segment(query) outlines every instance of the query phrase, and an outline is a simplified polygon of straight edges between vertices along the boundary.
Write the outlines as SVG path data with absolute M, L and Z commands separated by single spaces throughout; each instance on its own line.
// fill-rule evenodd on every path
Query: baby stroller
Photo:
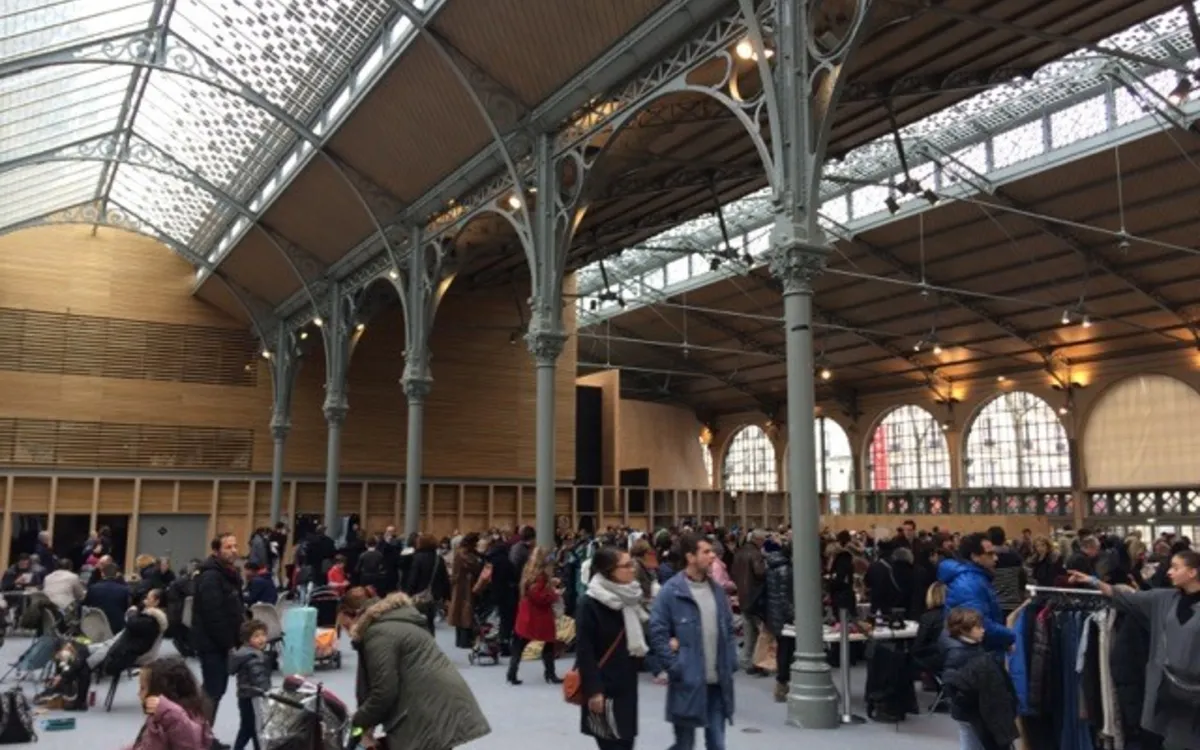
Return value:
M 500 624 L 498 609 L 493 607 L 489 609 L 476 609 L 473 618 L 474 641 L 471 648 L 468 652 L 468 660 L 472 665 L 482 664 L 487 660 L 493 665 L 498 664 L 501 657 Z
M 4 682 L 15 672 L 18 681 L 29 678 L 34 678 L 43 683 L 50 677 L 53 669 L 54 656 L 62 641 L 59 635 L 61 620 L 56 607 L 48 606 L 40 609 L 38 616 L 40 622 L 36 627 L 33 640 L 29 646 L 0 678 L 0 682 Z
M 314 683 L 296 675 L 285 678 L 281 687 L 266 694 L 260 733 L 261 750 L 344 750 L 348 745 L 350 732 L 349 711 L 345 703 L 319 683 Z
M 337 591 L 330 587 L 320 587 L 313 590 L 308 598 L 308 605 L 317 610 L 317 629 L 315 639 L 315 669 L 339 669 L 341 665 L 341 653 L 338 647 L 340 632 L 338 614 L 341 598 Z

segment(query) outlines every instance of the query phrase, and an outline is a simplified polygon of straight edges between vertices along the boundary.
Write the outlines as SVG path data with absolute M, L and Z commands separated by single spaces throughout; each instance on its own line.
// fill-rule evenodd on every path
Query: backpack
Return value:
M 23 692 L 18 688 L 13 688 L 0 695 L 0 745 L 7 744 L 21 744 L 35 742 L 37 739 L 31 707 Z

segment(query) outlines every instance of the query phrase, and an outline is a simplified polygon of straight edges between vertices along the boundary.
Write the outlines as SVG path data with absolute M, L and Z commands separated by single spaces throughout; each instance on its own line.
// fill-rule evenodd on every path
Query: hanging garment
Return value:
M 1114 610 L 1106 610 L 1100 614 L 1100 662 L 1101 700 L 1104 718 L 1101 730 L 1103 735 L 1111 739 L 1113 750 L 1124 750 L 1125 740 L 1121 715 L 1111 665 L 1112 652 L 1116 614 Z
M 1076 610 L 1057 613 L 1055 632 L 1060 647 L 1056 652 L 1058 665 L 1059 707 L 1061 724 L 1059 743 L 1059 750 L 1094 750 L 1090 729 L 1081 719 L 1081 683 L 1076 666 L 1087 615 Z
M 1027 663 L 1025 631 L 1029 622 L 1029 608 L 1024 608 L 1017 612 L 1012 626 L 1017 636 L 1014 649 L 1007 657 L 1008 669 L 1012 681 L 1018 704 L 1018 713 L 1023 716 L 1029 714 L 1029 679 Z

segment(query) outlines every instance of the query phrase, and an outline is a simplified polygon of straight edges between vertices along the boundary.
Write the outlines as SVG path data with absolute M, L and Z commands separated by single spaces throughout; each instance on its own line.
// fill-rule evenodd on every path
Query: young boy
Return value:
M 261 698 L 270 688 L 271 663 L 264 650 L 267 643 L 268 630 L 266 624 L 258 620 L 250 620 L 242 625 L 240 637 L 243 645 L 231 656 L 230 671 L 237 679 L 237 698 L 241 724 L 232 750 L 244 750 L 248 742 L 253 741 L 254 750 L 259 750 L 258 733 L 258 710 Z
M 1018 737 L 1016 726 L 1016 696 L 1010 680 L 999 660 L 983 648 L 984 628 L 983 616 L 974 609 L 959 607 L 950 611 L 941 639 L 944 656 L 943 679 L 951 706 L 951 715 L 959 724 L 960 750 L 1007 750 Z

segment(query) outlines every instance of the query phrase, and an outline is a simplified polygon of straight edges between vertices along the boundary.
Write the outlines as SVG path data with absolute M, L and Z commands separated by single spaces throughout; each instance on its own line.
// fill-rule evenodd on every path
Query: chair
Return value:
M 110 624 L 104 612 L 96 608 L 84 606 L 81 609 L 79 628 L 81 633 L 93 643 L 98 643 L 106 641 L 114 637 Z
M 166 631 L 160 631 L 153 645 L 148 651 L 137 658 L 134 663 L 134 668 L 139 669 L 145 667 L 157 659 L 159 654 L 164 637 Z M 113 675 L 106 697 L 104 705 L 106 712 L 110 712 L 111 708 L 120 679 L 120 673 Z M 125 671 L 129 676 L 133 676 L 135 672 L 133 668 Z

